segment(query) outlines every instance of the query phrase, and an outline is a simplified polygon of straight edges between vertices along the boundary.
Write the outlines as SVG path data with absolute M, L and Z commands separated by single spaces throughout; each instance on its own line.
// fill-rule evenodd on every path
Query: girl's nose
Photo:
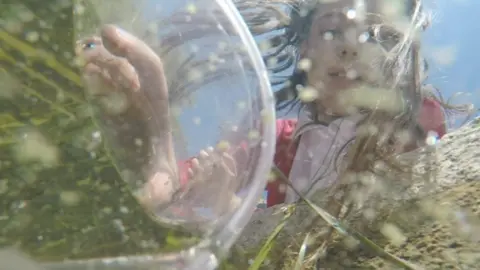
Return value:
M 336 50 L 337 56 L 340 59 L 346 61 L 351 61 L 356 60 L 358 56 L 358 52 L 356 47 L 355 46 L 347 45 L 339 45 Z

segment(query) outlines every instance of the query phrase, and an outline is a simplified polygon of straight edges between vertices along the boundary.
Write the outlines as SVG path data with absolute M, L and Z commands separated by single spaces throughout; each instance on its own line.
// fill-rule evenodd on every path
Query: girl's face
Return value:
M 339 95 L 364 84 L 369 85 L 375 85 L 382 84 L 385 80 L 381 66 L 390 51 L 398 42 L 399 35 L 390 31 L 385 31 L 386 27 L 376 28 L 371 26 L 384 24 L 386 15 L 382 15 L 384 9 L 382 0 L 365 0 L 363 8 L 355 9 L 355 3 L 360 2 L 353 0 L 338 0 L 331 3 L 320 4 L 313 17 L 309 35 L 301 47 L 301 61 L 308 61 L 307 79 L 308 85 L 319 91 L 318 104 L 328 113 L 339 115 L 351 114 L 351 108 L 347 108 L 342 100 L 345 95 Z

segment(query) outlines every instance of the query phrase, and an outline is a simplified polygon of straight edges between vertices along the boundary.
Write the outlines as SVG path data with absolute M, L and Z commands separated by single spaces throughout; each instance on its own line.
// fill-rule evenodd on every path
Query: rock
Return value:
M 427 269 L 473 269 L 480 261 L 480 221 L 478 214 L 480 203 L 480 182 L 474 180 L 480 180 L 480 119 L 476 119 L 467 125 L 445 136 L 437 145 L 403 156 L 407 160 L 417 157 L 414 171 L 418 173 L 402 192 L 395 192 L 387 196 L 376 196 L 374 203 L 357 210 L 344 221 L 349 225 L 393 254 Z M 296 256 L 307 232 L 319 232 L 327 230 L 329 226 L 315 214 L 311 208 L 304 203 L 298 203 L 294 213 L 276 240 L 274 249 L 269 257 L 270 265 L 267 269 L 291 269 L 290 263 L 296 261 Z M 350 239 L 337 236 L 329 244 L 325 254 L 319 261 L 319 269 L 394 269 L 386 260 L 375 256 L 379 255 L 359 246 L 344 245 Z M 286 209 L 287 205 L 279 205 L 270 209 L 256 212 L 235 245 L 253 259 L 265 240 L 282 220 L 283 216 L 282 209 Z M 326 203 L 321 199 L 326 197 L 325 191 L 321 191 L 311 198 L 318 205 L 322 207 Z M 365 218 L 367 211 L 374 204 L 374 217 L 370 219 Z M 395 241 L 392 231 L 398 234 Z

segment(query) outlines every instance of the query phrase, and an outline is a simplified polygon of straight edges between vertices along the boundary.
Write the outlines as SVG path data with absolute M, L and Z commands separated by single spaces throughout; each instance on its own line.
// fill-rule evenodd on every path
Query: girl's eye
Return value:
M 379 42 L 385 49 L 390 50 L 394 48 L 400 41 L 400 37 L 398 34 L 394 33 L 382 33 L 380 42 Z
M 359 40 L 363 43 L 365 42 L 376 43 L 378 42 L 377 35 L 377 33 L 374 28 L 370 28 L 360 36 Z
M 372 30 L 367 30 L 358 36 L 358 41 L 361 43 L 368 43 L 366 42 L 376 43 L 377 41 L 377 39 L 375 37 L 375 32 Z
M 394 47 L 399 43 L 401 39 L 401 35 L 400 34 L 385 27 L 371 27 L 366 31 L 365 35 L 369 37 L 367 38 L 363 38 L 364 41 L 378 44 L 385 48 L 385 49 L 390 50 Z
M 325 30 L 327 31 L 322 31 L 321 35 L 324 40 L 333 40 L 337 35 L 338 37 L 339 32 L 336 30 Z

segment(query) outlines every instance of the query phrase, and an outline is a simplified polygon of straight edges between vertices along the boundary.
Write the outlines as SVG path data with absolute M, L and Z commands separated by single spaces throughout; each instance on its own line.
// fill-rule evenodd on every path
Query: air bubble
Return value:
M 278 63 L 278 59 L 276 58 L 271 58 L 267 60 L 267 67 L 273 67 Z
M 222 140 L 218 143 L 216 148 L 221 151 L 225 151 L 229 149 L 230 148 L 230 144 L 229 142 L 225 140 Z
M 371 35 L 367 32 L 364 33 L 360 35 L 359 34 L 358 41 L 360 43 L 365 43 L 369 40 L 370 36 Z
M 433 131 L 429 131 L 427 134 L 426 143 L 427 145 L 431 146 L 435 145 L 438 141 L 438 137 L 439 137 L 437 132 Z
M 126 214 L 130 212 L 129 208 L 125 206 L 121 206 L 119 209 L 120 212 L 124 214 Z
M 251 130 L 248 134 L 248 138 L 251 140 L 256 140 L 260 138 L 260 134 L 259 131 L 255 130 Z
M 399 246 L 404 243 L 407 239 L 405 235 L 402 233 L 398 227 L 392 224 L 387 223 L 382 227 L 381 231 L 384 236 L 388 238 L 393 245 Z
M 267 181 L 269 183 L 275 182 L 277 178 L 277 176 L 275 172 L 274 171 L 270 171 Z
M 242 101 L 239 101 L 237 104 L 238 109 L 242 110 L 246 109 L 247 105 L 246 102 Z
M 34 31 L 33 31 L 26 33 L 26 40 L 32 43 L 34 43 L 38 41 L 40 36 L 38 32 Z
M 356 70 L 352 69 L 348 70 L 346 73 L 346 77 L 351 80 L 355 80 L 358 76 L 358 72 Z
M 143 146 L 144 143 L 142 139 L 138 138 L 137 137 L 134 141 L 135 146 L 139 147 Z
M 332 33 L 329 31 L 323 34 L 323 39 L 329 41 L 333 40 L 333 33 Z
M 259 47 L 260 51 L 267 51 L 271 48 L 271 44 L 270 41 L 265 41 L 261 43 L 260 42 Z
M 59 160 L 59 153 L 57 148 L 53 145 L 49 143 L 47 139 L 43 137 L 40 133 L 34 131 L 22 134 L 22 141 L 21 139 L 16 147 L 15 152 L 17 159 L 21 162 L 30 162 L 32 161 L 39 162 L 46 166 L 52 166 L 58 164 Z
M 298 64 L 298 68 L 303 71 L 310 71 L 312 66 L 312 62 L 311 60 L 307 58 L 304 58 L 300 60 Z
M 84 14 L 85 10 L 86 10 L 85 6 L 84 6 L 80 4 L 76 4 L 75 7 L 74 11 L 76 15 L 80 15 Z
M 315 101 L 319 96 L 319 93 L 315 88 L 311 87 L 304 87 L 299 93 L 299 98 L 302 102 L 306 102 L 306 103 Z
M 26 23 L 32 21 L 35 17 L 34 13 L 33 13 L 29 10 L 25 9 L 18 13 L 18 16 L 22 22 Z
M 78 192 L 72 191 L 62 191 L 60 194 L 60 199 L 61 203 L 67 206 L 73 206 L 77 205 L 80 201 L 80 194 L 79 196 Z
M 357 15 L 357 14 L 356 10 L 352 9 L 351 9 L 347 11 L 346 14 L 347 18 L 350 19 L 355 19 Z
M 192 14 L 196 14 L 198 10 L 197 11 L 197 6 L 195 4 L 191 3 L 187 5 L 186 9 L 188 13 Z
M 202 72 L 197 69 L 192 69 L 188 74 L 189 80 L 195 82 L 197 82 L 201 80 L 203 75 Z
M 201 118 L 199 117 L 194 117 L 193 119 L 193 123 L 196 125 L 200 125 L 201 123 Z

